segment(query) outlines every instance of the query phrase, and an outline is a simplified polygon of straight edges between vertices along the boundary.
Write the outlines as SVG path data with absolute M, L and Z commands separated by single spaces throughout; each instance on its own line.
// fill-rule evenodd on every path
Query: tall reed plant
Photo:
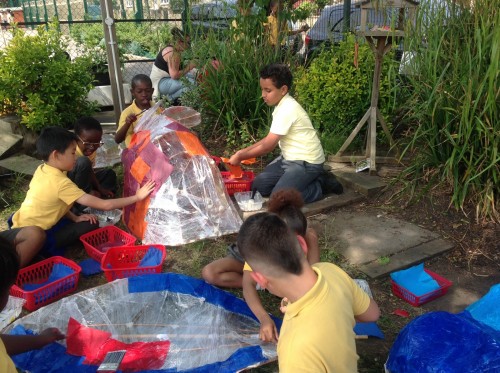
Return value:
M 223 143 L 229 148 L 238 147 L 252 143 L 264 136 L 268 132 L 270 121 L 270 110 L 262 100 L 259 82 L 259 71 L 266 63 L 279 62 L 282 57 L 280 50 L 273 49 L 267 42 L 264 35 L 262 14 L 253 14 L 246 16 L 239 16 L 235 19 L 236 25 L 223 30 L 217 29 L 202 33 L 192 30 L 192 49 L 194 54 L 193 58 L 198 59 L 198 65 L 206 67 L 200 78 L 196 89 L 180 98 L 183 104 L 192 106 L 201 111 L 205 122 L 202 135 L 219 139 L 219 146 Z M 214 59 L 218 62 L 218 70 L 212 67 Z M 287 54 L 285 62 L 289 62 L 292 57 Z
M 477 218 L 500 221 L 498 209 L 500 166 L 499 142 L 500 128 L 500 0 L 475 0 L 470 8 L 448 0 L 436 5 L 427 1 L 422 2 L 416 24 L 408 33 L 406 50 L 413 51 L 413 56 L 407 67 L 411 73 L 408 77 L 411 88 L 407 119 L 414 130 L 402 155 L 414 153 L 413 161 L 404 174 L 411 179 L 410 186 L 414 187 L 420 181 L 424 181 L 429 189 L 437 184 L 450 186 L 452 191 L 450 204 L 462 209 L 470 202 L 474 204 Z

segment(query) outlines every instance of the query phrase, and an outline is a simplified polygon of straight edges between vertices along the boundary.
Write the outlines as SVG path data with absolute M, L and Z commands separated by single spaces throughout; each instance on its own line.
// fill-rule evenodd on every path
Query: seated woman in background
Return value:
M 150 77 L 152 81 L 154 90 L 154 98 L 158 98 L 165 95 L 169 101 L 173 102 L 179 98 L 189 88 L 188 84 L 180 79 L 184 77 L 191 83 L 195 85 L 196 74 L 195 63 L 189 62 L 186 67 L 182 67 L 182 53 L 190 47 L 190 37 L 178 28 L 174 27 L 171 31 L 173 39 L 172 45 L 168 45 L 159 52 L 155 60 Z

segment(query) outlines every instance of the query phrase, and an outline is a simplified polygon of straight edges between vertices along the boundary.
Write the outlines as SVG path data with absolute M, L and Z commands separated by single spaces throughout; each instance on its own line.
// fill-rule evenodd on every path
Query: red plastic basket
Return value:
M 163 263 L 166 257 L 166 248 L 162 245 L 151 244 L 151 245 L 128 246 L 114 247 L 108 250 L 102 260 L 101 267 L 108 282 L 118 279 L 154 273 L 161 273 Z M 153 247 L 160 250 L 162 253 L 160 264 L 153 266 L 149 266 L 139 267 L 140 262 L 147 252 L 150 247 Z
M 231 178 L 231 173 L 226 171 L 222 171 L 221 174 L 227 191 L 230 196 L 237 192 L 251 191 L 251 185 L 255 177 L 254 172 L 250 171 L 243 171 L 243 174 L 241 178 Z
M 419 306 L 423 304 L 431 301 L 441 296 L 446 294 L 449 288 L 452 284 L 452 282 L 427 269 L 423 269 L 435 280 L 436 280 L 440 287 L 440 288 L 426 294 L 419 296 L 414 294 L 408 290 L 402 287 L 392 280 L 391 279 L 392 290 L 393 294 L 409 303 L 413 306 Z
M 110 247 L 121 246 L 129 246 L 134 244 L 136 240 L 134 236 L 112 225 L 94 230 L 81 236 L 80 240 L 83 244 L 86 251 L 91 258 L 101 263 L 101 261 L 105 253 Z
M 74 262 L 68 259 L 58 256 L 54 256 L 20 270 L 17 277 L 16 282 L 10 289 L 10 295 L 27 300 L 23 307 L 30 311 L 34 311 L 41 307 L 53 302 L 74 291 L 77 287 L 81 268 Z M 22 286 L 29 283 L 30 284 L 42 283 L 47 281 L 55 264 L 61 264 L 71 269 L 73 273 L 36 289 L 31 291 L 23 290 Z

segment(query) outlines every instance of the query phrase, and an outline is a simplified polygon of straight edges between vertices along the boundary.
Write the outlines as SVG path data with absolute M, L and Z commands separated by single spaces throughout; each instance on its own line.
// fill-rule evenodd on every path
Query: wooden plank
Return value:
M 8 171 L 19 173 L 32 176 L 39 165 L 42 164 L 42 161 L 26 155 L 24 154 L 18 154 L 2 160 L 0 160 L 0 168 L 6 169 Z

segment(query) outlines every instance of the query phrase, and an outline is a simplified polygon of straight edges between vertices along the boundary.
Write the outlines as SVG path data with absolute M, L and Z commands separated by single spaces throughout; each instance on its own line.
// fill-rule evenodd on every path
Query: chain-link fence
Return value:
M 0 7 L 2 18 L 2 29 L 0 35 L 0 49 L 8 44 L 11 37 L 9 30 L 11 22 L 17 23 L 29 35 L 35 33 L 37 28 L 55 20 L 59 22 L 59 28 L 67 43 L 67 52 L 71 60 L 84 55 L 92 58 L 95 77 L 99 85 L 110 85 L 110 77 L 108 67 L 111 62 L 106 51 L 106 43 L 117 44 L 122 83 L 126 84 L 130 82 L 133 76 L 140 73 L 149 75 L 156 55 L 160 49 L 166 45 L 171 36 L 169 31 L 174 25 L 183 28 L 187 26 L 200 27 L 210 30 L 227 29 L 237 15 L 238 9 L 236 0 L 194 2 L 187 0 L 121 0 L 103 1 L 102 4 L 111 4 L 111 9 L 101 9 L 101 2 L 97 0 L 0 0 Z M 315 46 L 317 41 L 330 39 L 332 30 L 341 30 L 343 16 L 342 3 L 331 6 L 317 1 L 299 0 L 290 7 L 298 16 L 289 21 L 290 29 L 296 29 L 306 22 L 312 29 L 306 34 L 302 33 L 300 37 L 299 53 L 306 55 L 311 46 Z M 105 41 L 105 33 L 106 25 L 101 21 L 107 15 L 113 19 L 117 40 Z M 324 15 L 327 9 L 331 9 L 328 15 Z M 130 95 L 125 100 L 130 103 Z M 123 92 L 128 93 L 127 86 Z

